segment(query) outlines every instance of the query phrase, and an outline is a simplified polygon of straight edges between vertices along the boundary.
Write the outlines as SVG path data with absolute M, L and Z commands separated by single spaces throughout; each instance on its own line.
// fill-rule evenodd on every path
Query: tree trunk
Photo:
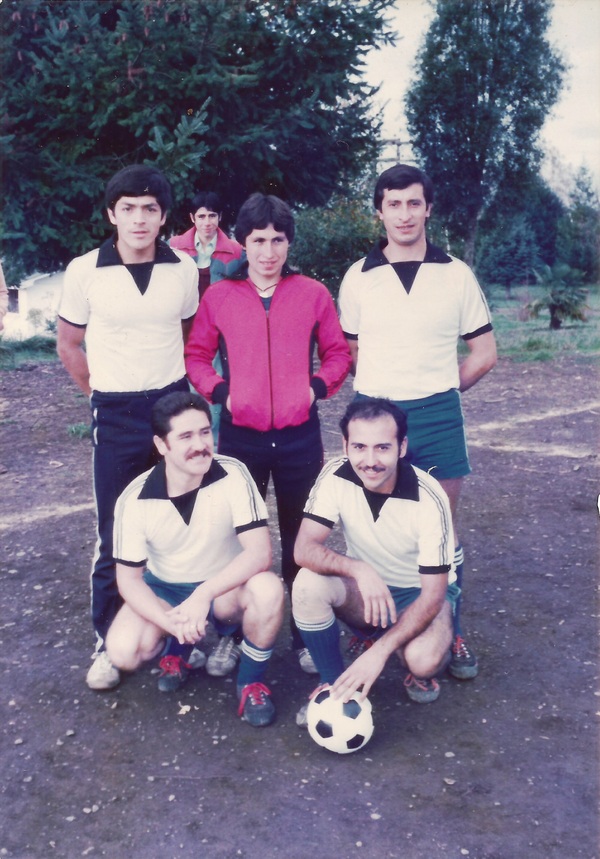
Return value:
M 558 313 L 558 307 L 554 304 L 549 304 L 550 317 L 550 321 L 549 326 L 551 330 L 559 330 L 562 324 L 562 320 Z
M 479 220 L 480 220 L 482 213 L 481 208 L 474 217 L 469 221 L 467 228 L 467 236 L 465 242 L 463 260 L 469 267 L 474 268 L 476 244 L 478 233 Z

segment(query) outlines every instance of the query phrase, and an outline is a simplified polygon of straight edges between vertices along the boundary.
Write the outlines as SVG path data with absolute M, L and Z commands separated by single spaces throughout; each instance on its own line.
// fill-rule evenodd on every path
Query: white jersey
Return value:
M 216 455 L 192 501 L 193 507 L 188 521 L 167 494 L 164 462 L 133 480 L 119 498 L 115 509 L 114 556 L 117 562 L 130 566 L 145 566 L 159 579 L 172 583 L 190 583 L 204 581 L 215 576 L 243 550 L 236 535 L 246 530 L 267 525 L 267 512 L 265 504 L 246 466 L 234 458 Z
M 358 340 L 358 362 L 354 385 L 355 390 L 367 396 L 380 397 L 398 401 L 424 398 L 459 387 L 457 344 L 459 338 L 469 339 L 492 329 L 490 312 L 481 288 L 469 267 L 459 260 L 428 244 L 427 253 L 408 292 L 379 246 L 350 268 L 343 279 L 339 296 L 340 322 L 346 337 Z
M 196 265 L 187 254 L 170 249 L 165 243 L 159 242 L 148 285 L 142 294 L 128 268 L 122 263 L 112 240 L 99 248 L 73 260 L 66 269 L 58 315 L 72 325 L 86 329 L 85 340 L 91 389 L 106 393 L 136 392 L 162 389 L 185 376 L 181 321 L 194 317 L 198 304 L 198 277 Z
M 421 586 L 419 575 L 446 573 L 450 572 L 454 554 L 454 540 L 449 502 L 446 494 L 439 483 L 427 473 L 400 461 L 396 485 L 391 495 L 386 496 L 366 490 L 347 459 L 342 457 L 329 462 L 322 471 L 311 492 L 305 508 L 304 516 L 332 528 L 340 523 L 346 541 L 348 557 L 368 562 L 388 586 L 405 588 Z M 454 581 L 456 576 L 452 573 L 449 580 Z

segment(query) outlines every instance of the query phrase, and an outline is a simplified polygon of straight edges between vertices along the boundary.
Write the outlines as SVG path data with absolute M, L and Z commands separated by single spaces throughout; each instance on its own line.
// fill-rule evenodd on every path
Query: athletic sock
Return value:
M 454 562 L 456 577 L 456 585 L 461 589 L 461 593 L 456 601 L 453 620 L 454 638 L 458 635 L 462 635 L 461 620 L 460 614 L 462 598 L 462 587 L 464 568 L 464 553 L 462 545 L 459 544 L 455 549 Z
M 249 684 L 261 682 L 268 666 L 269 661 L 274 648 L 263 649 L 256 646 L 249 639 L 244 636 L 241 646 L 241 655 L 237 681 L 237 686 L 238 690 Z
M 195 645 L 187 644 L 180 644 L 176 637 L 170 636 L 167 640 L 163 651 L 160 657 L 169 656 L 176 656 L 181 657 L 184 662 L 188 663 L 192 651 Z
M 312 623 L 298 622 L 296 617 L 296 621 L 304 642 L 309 651 L 321 678 L 322 683 L 332 684 L 344 672 L 344 664 L 340 649 L 340 630 L 334 614 L 324 621 Z

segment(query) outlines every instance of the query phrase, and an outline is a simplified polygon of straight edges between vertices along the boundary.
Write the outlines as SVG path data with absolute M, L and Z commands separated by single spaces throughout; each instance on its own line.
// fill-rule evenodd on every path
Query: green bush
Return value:
M 322 208 L 303 208 L 295 214 L 296 235 L 290 251 L 290 263 L 306 275 L 325 283 L 335 300 L 338 294 L 341 280 L 351 264 L 366 254 L 380 235 L 379 221 L 369 211 L 368 204 L 362 201 L 337 198 L 329 206 Z
M 35 361 L 40 362 L 56 360 L 56 338 L 37 335 L 23 340 L 0 338 L 0 369 L 13 369 L 27 362 Z

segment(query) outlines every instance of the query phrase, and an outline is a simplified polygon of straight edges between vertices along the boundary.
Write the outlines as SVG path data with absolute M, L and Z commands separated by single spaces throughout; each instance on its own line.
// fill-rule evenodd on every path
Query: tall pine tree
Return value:
M 435 0 L 436 14 L 418 58 L 416 79 L 406 98 L 406 107 L 411 139 L 424 169 L 430 174 L 436 185 L 436 207 L 454 239 L 463 243 L 465 260 L 473 262 L 478 224 L 500 189 L 516 188 L 537 173 L 541 155 L 538 143 L 539 132 L 560 91 L 564 69 L 563 62 L 546 39 L 552 0 Z

